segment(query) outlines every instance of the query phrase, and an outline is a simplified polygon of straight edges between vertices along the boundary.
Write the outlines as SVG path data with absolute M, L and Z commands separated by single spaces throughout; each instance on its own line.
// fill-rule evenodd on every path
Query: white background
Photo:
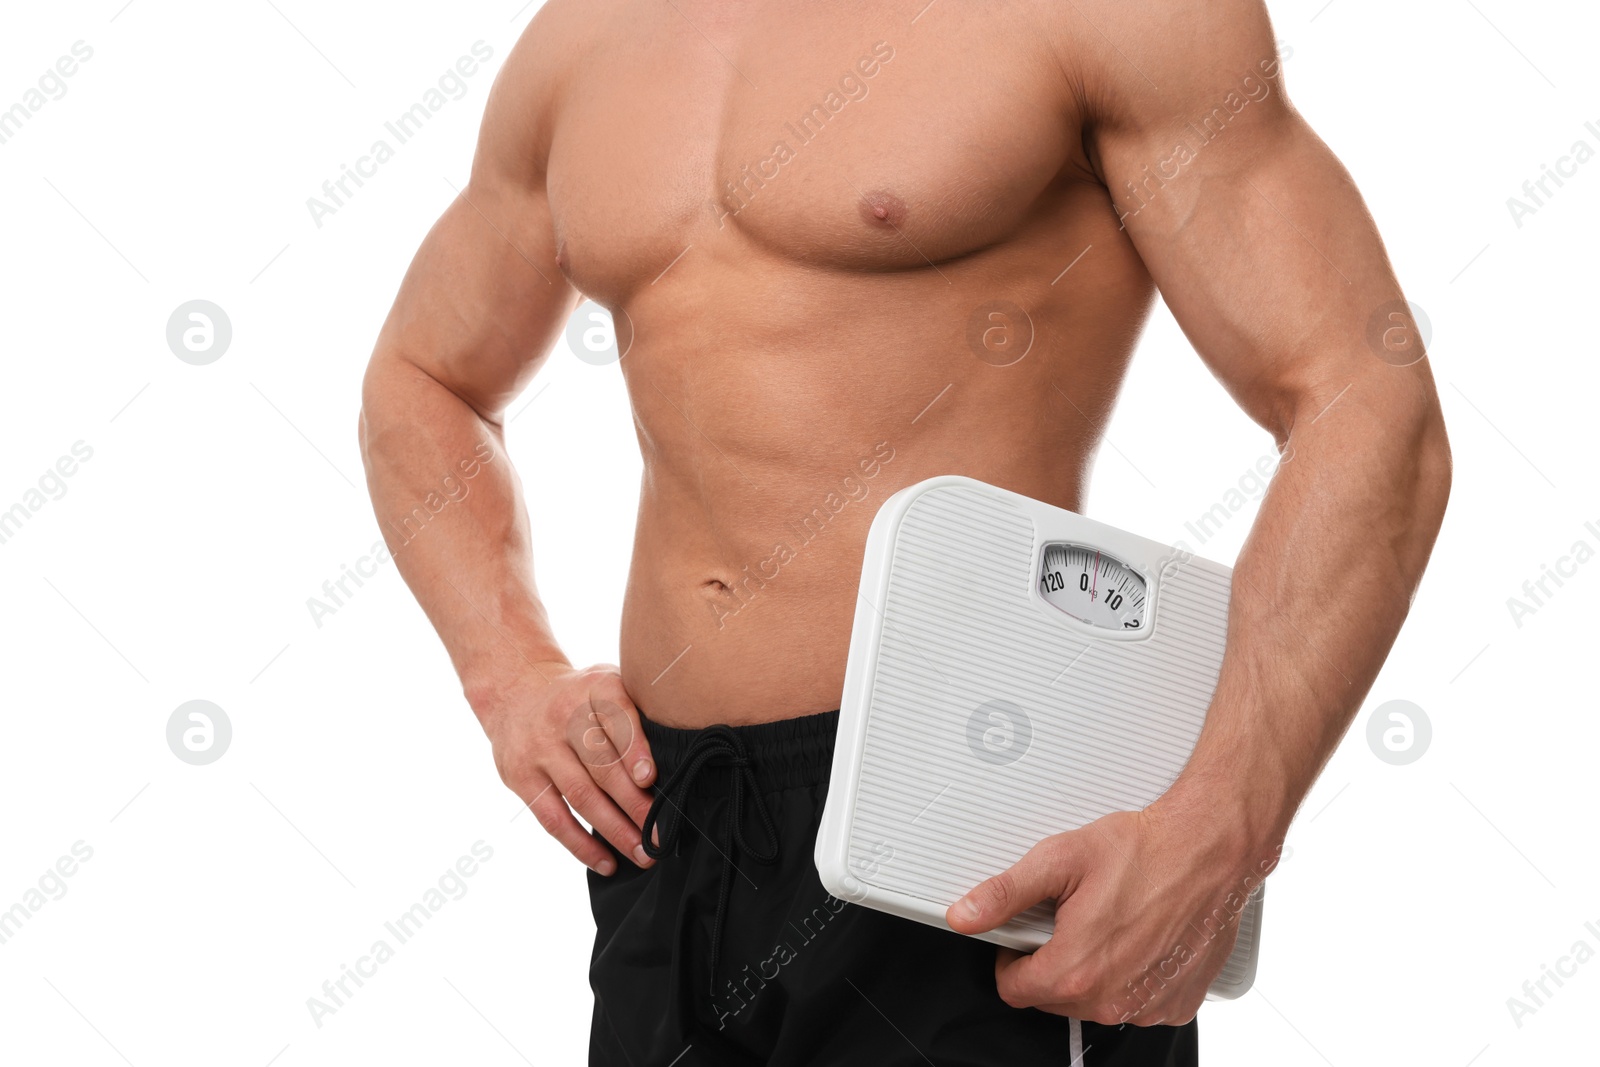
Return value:
M 358 382 L 377 329 L 415 245 L 464 179 L 488 84 L 532 13 L 513 0 L 400 5 L 103 0 L 10 8 L 0 40 L 0 109 L 12 105 L 79 39 L 94 55 L 0 151 L 4 368 L 0 511 L 18 502 L 78 440 L 94 453 L 0 550 L 4 664 L 0 910 L 19 902 L 77 841 L 94 851 L 0 948 L 0 1061 L 87 1064 L 581 1063 L 587 1039 L 589 921 L 582 871 L 503 790 L 438 642 L 390 565 L 317 626 L 305 603 L 377 541 L 355 446 Z M 1582 138 L 1600 150 L 1595 10 L 1578 4 L 1284 0 L 1272 3 L 1290 95 L 1353 172 L 1378 220 L 1409 297 L 1425 310 L 1458 470 L 1447 522 L 1410 619 L 1360 718 L 1303 809 L 1272 887 L 1256 991 L 1201 1013 L 1208 1063 L 1489 1066 L 1577 1061 L 1591 1049 L 1600 960 L 1585 964 L 1518 1026 L 1506 1002 L 1581 939 L 1600 952 L 1600 866 L 1593 847 L 1598 561 L 1586 564 L 1518 627 L 1505 602 L 1581 539 L 1600 549 L 1595 463 L 1597 159 L 1517 227 L 1505 201 Z M 532 499 L 542 592 L 574 661 L 612 660 L 640 467 L 619 374 L 560 351 L 513 424 L 511 445 Z M 1183 527 L 1218 502 L 1271 445 L 1232 405 L 1161 311 L 1148 332 L 1094 475 L 1090 514 L 1231 563 L 1255 511 L 1252 502 L 1201 548 Z M 344 207 L 315 226 L 305 204 L 481 38 L 495 58 Z M 319 1028 L 306 1003 L 481 840 L 494 854 L 432 920 Z M 234 738 L 218 763 L 190 767 L 167 749 L 166 722 L 178 704 L 198 697 L 225 708 Z M 1432 747 L 1407 767 L 1380 762 L 1364 738 L 1371 712 L 1391 698 L 1415 701 L 1432 721 Z M 224 307 L 235 335 L 223 359 L 191 367 L 166 347 L 167 316 L 195 297 Z

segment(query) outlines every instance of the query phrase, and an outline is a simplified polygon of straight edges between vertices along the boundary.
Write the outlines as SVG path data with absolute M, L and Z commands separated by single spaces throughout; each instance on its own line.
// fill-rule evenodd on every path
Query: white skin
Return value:
M 1451 460 L 1428 363 L 1374 347 L 1368 325 L 1403 297 L 1360 195 L 1336 158 L 1287 101 L 1265 12 L 1258 0 L 897 3 L 551 0 L 507 59 L 490 98 L 470 182 L 422 243 L 377 343 L 363 389 L 362 446 L 374 507 L 403 575 L 445 643 L 505 780 L 560 843 L 601 875 L 634 861 L 656 771 L 639 726 L 636 698 L 662 723 L 756 722 L 837 708 L 864 537 L 878 496 L 935 474 L 962 473 L 1081 511 L 1085 478 L 1156 288 L 1202 359 L 1243 410 L 1295 457 L 1276 474 L 1235 568 L 1226 657 L 1200 742 L 1184 773 L 1158 802 L 1052 837 L 949 909 L 954 930 L 987 931 L 1042 899 L 1056 902 L 1058 936 L 1034 954 L 998 952 L 996 982 L 1005 1001 L 1101 1022 L 1180 1023 L 1191 1020 L 1232 948 L 1237 925 L 1204 937 L 1205 922 L 1271 869 L 1291 819 L 1360 705 L 1400 628 L 1443 517 Z M 559 646 L 535 588 L 527 509 L 504 447 L 505 411 L 543 364 L 582 293 L 632 326 L 623 363 L 644 463 L 635 554 L 623 610 L 620 664 L 576 669 Z M 747 583 L 785 522 L 808 513 L 845 475 L 868 480 L 873 499 L 848 507 L 770 583 Z M 968 320 L 997 295 L 1025 307 L 1034 342 L 1025 359 L 999 369 L 968 348 Z M 408 539 L 404 520 L 440 479 L 487 444 L 471 493 Z M 832 86 L 844 101 L 816 137 L 783 132 Z M 861 463 L 883 441 L 893 455 L 869 476 Z M 773 137 L 792 139 L 792 158 L 771 162 Z M 1163 980 L 1140 997 L 1130 989 L 1154 968 Z M 1200 139 L 1207 115 L 1226 132 Z M 541 510 L 541 522 L 587 522 Z

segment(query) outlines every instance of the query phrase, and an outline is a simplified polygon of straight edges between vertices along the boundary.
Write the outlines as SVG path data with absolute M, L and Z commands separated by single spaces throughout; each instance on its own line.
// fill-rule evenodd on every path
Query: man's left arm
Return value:
M 1141 812 L 1118 813 L 1045 841 L 1007 871 L 978 886 L 947 913 L 952 928 L 968 933 L 991 929 L 1040 900 L 1057 899 L 1057 937 L 1031 956 L 1002 950 L 996 980 L 1006 1002 L 1102 1022 L 1179 1023 L 1191 1020 L 1235 943 L 1237 922 L 1217 934 L 1213 915 L 1238 916 L 1238 901 L 1272 869 L 1293 815 L 1348 727 L 1386 657 L 1407 611 L 1441 523 L 1450 484 L 1450 457 L 1434 383 L 1373 221 L 1347 171 L 1287 101 L 1267 13 L 1257 0 L 1194 0 L 1157 6 L 1079 0 L 1061 9 L 1063 67 L 1088 118 L 1085 143 L 1130 238 L 1197 352 L 1246 412 L 1273 435 L 1284 457 L 1234 569 L 1228 638 L 1219 680 L 1194 756 L 1167 794 Z

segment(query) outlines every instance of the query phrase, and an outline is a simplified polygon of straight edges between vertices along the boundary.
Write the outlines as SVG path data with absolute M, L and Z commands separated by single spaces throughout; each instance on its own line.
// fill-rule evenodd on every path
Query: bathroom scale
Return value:
M 840 899 L 948 929 L 945 910 L 973 887 L 1012 865 L 1039 841 L 1118 810 L 1139 810 L 1165 793 L 1191 756 L 1216 685 L 1225 645 L 1232 569 L 1057 507 L 966 477 L 941 475 L 902 489 L 884 501 L 869 530 L 854 620 L 831 777 L 814 856 L 823 886 Z M 1259 883 L 1241 905 L 1217 918 L 1238 921 L 1237 945 L 1207 996 L 1229 1000 L 1244 993 L 1255 979 L 1263 896 Z M 1054 908 L 1045 901 L 980 938 L 1022 951 L 1038 949 L 1054 933 Z

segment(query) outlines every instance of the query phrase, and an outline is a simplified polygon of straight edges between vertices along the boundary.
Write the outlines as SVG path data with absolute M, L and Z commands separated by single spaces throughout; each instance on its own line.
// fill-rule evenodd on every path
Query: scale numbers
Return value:
M 1044 600 L 1068 615 L 1085 623 L 1107 629 L 1130 632 L 1141 630 L 1146 626 L 1147 586 L 1143 577 L 1118 559 L 1092 547 L 1059 543 L 1046 546 L 1040 576 L 1040 593 Z

